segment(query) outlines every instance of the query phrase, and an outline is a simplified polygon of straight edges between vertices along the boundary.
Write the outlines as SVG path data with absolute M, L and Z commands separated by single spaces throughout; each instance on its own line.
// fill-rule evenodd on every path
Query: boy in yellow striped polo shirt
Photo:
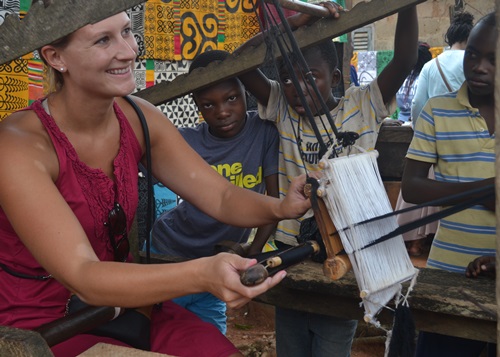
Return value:
M 464 56 L 464 72 L 466 81 L 458 91 L 436 97 L 430 98 L 417 120 L 414 137 L 407 154 L 407 161 L 402 182 L 402 191 L 405 201 L 413 203 L 423 203 L 487 185 L 494 184 L 495 170 L 495 121 L 494 114 L 495 58 L 497 36 L 495 14 L 491 13 L 477 22 L 470 34 Z M 494 256 L 496 251 L 496 223 L 494 209 L 494 195 L 489 201 L 442 219 L 433 242 L 426 266 L 464 274 L 469 263 L 479 256 Z M 480 356 L 487 343 L 430 333 L 420 333 L 417 349 L 417 356 L 434 357 L 441 356 Z M 432 165 L 435 172 L 435 180 L 428 179 L 427 174 Z M 460 203 L 457 199 L 449 205 Z M 463 197 L 463 201 L 472 197 Z

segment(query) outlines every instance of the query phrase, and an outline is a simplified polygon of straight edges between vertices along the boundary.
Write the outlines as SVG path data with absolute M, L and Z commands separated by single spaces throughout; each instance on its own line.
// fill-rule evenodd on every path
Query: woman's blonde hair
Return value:
M 46 64 L 44 59 L 43 84 L 43 91 L 44 95 L 48 95 L 61 89 L 64 82 L 61 73 L 57 71 L 52 67 Z
M 64 80 L 62 74 L 47 63 L 46 59 L 43 56 L 41 51 L 44 46 L 38 49 L 38 53 L 44 64 L 43 77 L 44 78 L 43 89 L 45 95 L 52 93 L 61 89 L 64 83 Z M 71 34 L 57 40 L 50 44 L 52 46 L 58 48 L 64 48 L 69 41 Z M 51 4 L 53 0 L 33 0 L 32 4 L 38 1 L 42 1 L 46 8 Z

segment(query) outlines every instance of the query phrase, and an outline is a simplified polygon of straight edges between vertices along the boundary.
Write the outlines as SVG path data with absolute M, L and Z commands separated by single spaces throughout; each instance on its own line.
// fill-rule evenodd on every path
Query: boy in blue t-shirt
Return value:
M 264 194 L 278 197 L 278 133 L 274 125 L 259 118 L 257 112 L 247 111 L 245 88 L 238 78 L 231 78 L 194 92 L 193 97 L 205 121 L 194 128 L 183 128 L 179 130 L 185 139 L 195 151 L 220 174 L 236 185 Z M 190 258 L 197 258 L 215 254 L 215 246 L 222 241 L 231 241 L 235 243 L 247 243 L 251 229 L 230 226 L 215 220 L 186 201 L 182 201 L 178 206 L 160 216 L 153 226 L 152 235 L 152 251 L 171 256 Z M 224 334 L 226 331 L 226 304 L 208 292 L 179 298 L 174 301 L 195 313 L 202 319 L 214 323 Z M 248 252 L 249 256 L 260 253 L 270 235 L 274 232 L 276 224 L 270 224 L 258 228 Z M 197 55 L 190 67 L 190 74 L 195 68 L 205 67 L 212 62 L 224 60 L 230 54 L 224 51 L 214 50 Z

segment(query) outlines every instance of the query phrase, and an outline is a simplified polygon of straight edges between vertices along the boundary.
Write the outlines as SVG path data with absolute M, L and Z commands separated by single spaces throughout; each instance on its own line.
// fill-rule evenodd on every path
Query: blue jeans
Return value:
M 357 320 L 347 320 L 338 318 L 276 307 L 276 335 L 277 357 L 349 357 L 352 343 L 357 327 Z
M 416 352 L 416 357 L 479 357 L 485 348 L 487 349 L 487 356 L 492 357 L 496 356 L 496 345 L 482 341 L 472 340 L 456 337 L 427 332 L 420 332 L 418 338 Z
M 209 293 L 198 293 L 172 299 L 172 301 L 192 312 L 202 319 L 202 320 L 213 324 L 225 335 L 227 330 L 226 303 Z

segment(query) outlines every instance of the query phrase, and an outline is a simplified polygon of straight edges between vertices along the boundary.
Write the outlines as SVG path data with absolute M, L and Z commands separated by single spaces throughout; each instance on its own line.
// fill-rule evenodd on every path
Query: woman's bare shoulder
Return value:
M 16 141 L 32 140 L 36 138 L 44 138 L 48 139 L 48 135 L 44 127 L 33 110 L 24 110 L 13 113 L 0 122 L 0 136 L 2 139 L 0 142 L 5 141 L 11 142 Z
M 0 122 L 0 160 L 3 162 L 11 160 L 18 162 L 24 160 L 29 160 L 34 158 L 38 160 L 45 158 L 53 159 L 55 154 L 52 143 L 47 132 L 34 111 L 30 110 L 25 110 L 13 113 Z M 8 152 L 8 156 L 3 154 Z

